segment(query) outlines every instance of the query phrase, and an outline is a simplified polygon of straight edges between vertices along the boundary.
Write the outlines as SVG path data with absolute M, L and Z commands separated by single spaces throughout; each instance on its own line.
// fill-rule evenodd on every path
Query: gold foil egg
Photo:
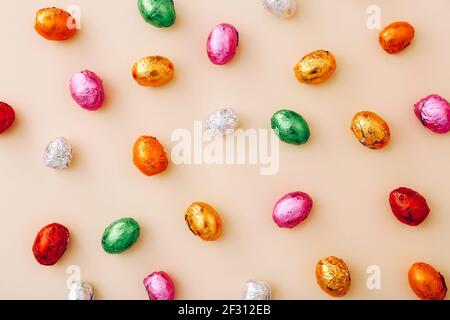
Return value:
M 345 295 L 348 291 L 350 287 L 351 281 L 349 269 L 343 260 L 333 256 L 332 256 L 321 259 L 317 264 L 315 272 L 318 285 L 320 286 L 322 290 L 331 296 L 336 297 L 341 297 Z
M 380 149 L 389 143 L 390 139 L 390 132 L 389 127 L 385 121 L 381 117 L 374 113 L 369 111 L 363 111 L 357 113 L 353 118 L 351 122 L 351 129 L 355 136 L 359 141 L 360 143 L 369 148 L 374 149 Z
M 139 85 L 146 86 L 151 86 L 153 87 L 160 86 L 168 82 L 173 78 L 174 72 L 174 67 L 171 61 L 165 57 L 159 56 L 151 56 L 140 59 L 133 66 L 132 70 L 132 74 L 134 79 Z
M 307 84 L 318 84 L 323 82 L 329 78 L 332 75 L 336 68 L 336 61 L 332 53 L 328 51 L 322 50 L 317 50 L 309 53 L 300 60 L 294 67 L 295 76 L 299 82 Z
M 195 202 L 189 206 L 185 214 L 185 220 L 190 230 L 197 236 L 204 240 L 208 241 L 212 241 L 216 240 L 221 236 L 222 230 L 222 224 L 220 216 L 214 208 L 207 204 L 202 202 Z

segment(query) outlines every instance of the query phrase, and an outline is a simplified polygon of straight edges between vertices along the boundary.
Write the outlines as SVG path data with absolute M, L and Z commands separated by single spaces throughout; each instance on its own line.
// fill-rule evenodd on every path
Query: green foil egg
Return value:
M 279 110 L 272 116 L 271 121 L 271 126 L 274 131 L 281 141 L 285 142 L 290 144 L 299 145 L 303 144 L 307 142 L 310 136 L 310 132 L 308 124 L 302 116 L 295 112 L 290 110 Z
M 174 6 L 173 0 L 138 0 L 138 8 L 142 16 L 146 22 L 156 27 L 163 28 L 169 27 L 173 25 L 176 18 L 176 14 Z
M 105 230 L 102 237 L 102 246 L 104 250 L 108 253 L 113 254 L 118 254 L 123 252 L 130 248 L 137 240 L 140 234 L 140 228 L 138 222 L 131 218 L 122 218 L 110 224 Z

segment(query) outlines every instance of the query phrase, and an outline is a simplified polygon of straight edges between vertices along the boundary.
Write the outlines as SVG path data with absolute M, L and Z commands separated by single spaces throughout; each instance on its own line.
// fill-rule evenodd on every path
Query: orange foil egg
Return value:
M 413 27 L 409 23 L 405 22 L 395 22 L 385 27 L 380 33 L 379 36 L 379 42 L 382 48 L 387 52 L 391 54 L 394 54 L 399 52 L 406 48 L 410 44 L 414 37 L 415 31 Z
M 76 31 L 76 21 L 69 13 L 62 9 L 52 7 L 39 10 L 36 15 L 35 24 L 35 30 L 43 37 L 49 40 L 55 40 L 59 41 L 69 39 Z
M 430 265 L 422 262 L 418 262 L 413 264 L 409 270 L 408 274 L 408 278 L 410 286 L 414 292 L 420 299 L 425 300 L 442 300 L 446 297 L 447 288 L 445 282 L 444 277 Z
M 143 173 L 148 176 L 152 176 L 162 172 L 167 168 L 168 164 L 168 159 L 165 151 L 163 146 L 156 138 L 149 136 L 142 136 L 137 139 L 134 145 L 133 152 L 133 159 L 134 163 L 139 170 Z

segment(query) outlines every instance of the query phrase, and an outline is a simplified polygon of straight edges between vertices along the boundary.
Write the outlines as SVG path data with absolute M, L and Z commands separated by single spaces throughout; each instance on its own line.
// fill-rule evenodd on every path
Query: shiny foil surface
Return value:
M 209 241 L 213 241 L 219 239 L 221 235 L 222 231 L 222 224 L 221 219 L 219 215 L 215 209 L 208 204 L 201 202 L 195 202 L 188 207 L 185 214 L 185 220 L 189 228 L 193 234 L 199 237 L 204 240 Z
M 387 52 L 391 54 L 397 53 L 403 50 L 410 45 L 414 37 L 415 31 L 412 25 L 407 22 L 395 22 L 385 27 L 379 34 L 379 42 L 382 48 Z
M 318 50 L 307 54 L 294 66 L 294 70 L 295 76 L 299 82 L 306 84 L 319 84 L 327 80 L 334 72 L 336 68 L 336 62 L 335 58 L 331 52 L 323 50 Z
M 209 58 L 211 62 L 217 65 L 224 65 L 232 60 L 236 53 L 239 42 L 239 36 L 238 32 L 234 26 L 230 24 L 226 23 L 221 23 L 213 28 L 208 37 L 207 42 L 207 53 Z
M 35 25 L 35 30 L 43 37 L 49 40 L 54 40 L 58 41 L 65 40 L 69 38 L 75 34 L 76 30 L 76 21 L 69 13 L 62 9 L 52 7 L 39 10 L 36 14 Z
M 348 291 L 350 287 L 351 281 L 349 269 L 343 260 L 333 256 L 332 256 L 321 259 L 317 264 L 315 273 L 318 285 L 320 286 L 322 290 L 331 296 L 336 297 L 341 297 L 345 295 Z
M 139 238 L 140 232 L 140 227 L 137 221 L 132 218 L 126 217 L 118 220 L 112 223 L 105 229 L 103 234 L 101 243 L 104 251 L 110 254 L 119 254 L 127 250 L 133 246 Z
M 389 202 L 393 213 L 398 220 L 408 225 L 412 226 L 416 226 L 422 223 L 426 219 L 429 214 L 430 210 L 428 206 L 425 198 L 417 192 L 411 189 L 403 187 L 401 187 L 392 191 L 389 196 Z
M 265 282 L 257 281 L 250 280 L 245 283 L 244 288 L 242 294 L 242 299 L 245 300 L 270 300 L 271 298 L 271 290 L 270 286 L 266 283 Z
M 160 56 L 150 56 L 141 59 L 136 62 L 133 66 L 132 70 L 132 74 L 134 79 L 139 85 L 143 86 L 147 86 L 155 87 L 163 85 L 169 82 L 173 78 L 174 74 L 174 66 L 172 62 L 168 59 L 164 57 Z
M 93 111 L 98 110 L 102 105 L 104 101 L 105 96 L 102 81 L 96 74 L 88 70 L 86 70 L 72 76 L 70 80 L 70 91 L 72 96 L 76 103 L 86 110 Z
M 143 281 L 144 285 L 149 296 L 149 300 L 173 300 L 175 295 L 175 287 L 173 282 L 169 275 L 163 271 L 155 272 L 147 276 Z
M 351 129 L 358 141 L 365 146 L 372 149 L 381 149 L 389 143 L 390 139 L 390 130 L 387 124 L 380 116 L 375 113 L 368 111 L 363 111 L 357 113 L 353 118 L 351 122 Z
M 417 117 L 422 123 L 426 127 L 432 131 L 437 133 L 442 134 L 446 133 L 450 131 L 450 104 L 447 100 L 440 96 L 436 94 L 432 94 L 422 99 L 414 105 L 414 111 Z
M 288 18 L 294 15 L 297 7 L 296 0 L 264 0 L 262 1 L 264 8 L 265 8 L 279 17 Z
M 293 192 L 287 194 L 277 201 L 273 209 L 272 217 L 274 221 L 279 227 L 284 228 L 292 228 L 296 226 L 307 218 L 312 208 L 313 204 L 311 197 L 307 194 L 302 192 Z
M 229 108 L 224 108 L 217 110 L 210 115 L 207 121 L 206 128 L 210 130 L 213 135 L 220 134 L 224 134 L 222 135 L 233 133 L 238 126 L 239 120 L 237 115 L 235 111 Z
M 47 146 L 44 153 L 43 158 L 44 164 L 48 167 L 55 169 L 65 169 L 69 168 L 72 160 L 72 147 L 70 143 L 67 138 L 62 137 L 58 137 L 51 141 Z
M 50 266 L 56 264 L 63 255 L 68 245 L 69 241 L 69 230 L 64 226 L 60 224 L 56 223 L 52 223 L 42 228 L 38 233 L 33 244 L 32 251 L 36 260 L 42 265 Z
M 168 164 L 168 159 L 164 148 L 155 137 L 147 136 L 142 136 L 137 139 L 134 145 L 133 150 L 133 160 L 136 167 L 143 173 L 148 176 L 152 176 L 158 174 L 162 172 L 167 168 Z
M 422 262 L 418 262 L 413 264 L 410 268 L 408 274 L 408 280 L 411 288 L 418 297 L 423 300 L 442 300 L 446 297 L 447 289 L 446 284 L 443 276 L 430 265 Z
M 173 0 L 138 0 L 137 4 L 139 11 L 146 22 L 156 27 L 161 28 L 166 28 L 172 26 L 175 22 L 176 18 L 176 14 Z
M 88 283 L 84 282 L 77 281 L 73 281 L 70 285 L 67 295 L 67 300 L 93 300 L 94 298 L 94 289 L 92 285 Z
M 0 134 L 4 132 L 9 129 L 14 122 L 15 120 L 15 112 L 13 108 L 9 105 L 7 103 L 1 102 L 0 103 Z
M 279 138 L 283 142 L 296 145 L 300 145 L 305 143 L 309 140 L 310 136 L 310 132 L 308 124 L 304 118 L 299 114 L 291 110 L 287 110 L 283 109 L 278 111 L 272 116 L 271 121 L 271 127 Z

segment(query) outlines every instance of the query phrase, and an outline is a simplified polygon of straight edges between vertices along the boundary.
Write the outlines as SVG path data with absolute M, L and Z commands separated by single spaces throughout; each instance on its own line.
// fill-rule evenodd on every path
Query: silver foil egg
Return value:
M 270 300 L 271 298 L 271 291 L 270 287 L 267 283 L 263 282 L 250 280 L 246 282 L 243 290 L 242 297 L 243 300 Z
M 235 111 L 229 108 L 222 108 L 210 114 L 210 115 L 206 122 L 206 128 L 211 131 L 211 133 L 215 135 L 218 134 L 228 134 L 233 133 L 238 126 L 238 121 L 239 123 L 238 117 Z
M 297 5 L 296 4 L 296 0 L 264 0 L 262 1 L 264 8 L 265 8 L 276 15 L 282 17 L 287 18 L 293 16 L 295 13 Z
M 67 300 L 93 300 L 94 298 L 94 290 L 93 286 L 85 282 L 75 281 L 70 284 L 70 286 L 67 295 Z
M 72 159 L 72 148 L 70 143 L 67 138 L 62 137 L 58 137 L 53 140 L 47 145 L 43 158 L 44 164 L 49 167 L 56 169 L 65 169 L 69 167 Z

